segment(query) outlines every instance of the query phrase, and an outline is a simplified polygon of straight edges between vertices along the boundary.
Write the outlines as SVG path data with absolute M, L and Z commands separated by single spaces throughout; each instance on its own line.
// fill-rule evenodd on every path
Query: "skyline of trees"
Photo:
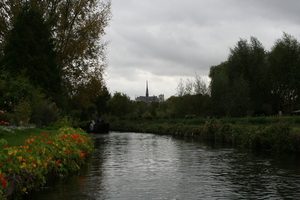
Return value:
M 300 45 L 296 38 L 284 32 L 282 38 L 278 39 L 272 47 L 270 51 L 266 51 L 265 48 L 257 38 L 253 37 L 249 39 L 240 39 L 235 46 L 231 48 L 227 60 L 215 66 L 211 66 L 209 76 L 212 79 L 208 87 L 200 76 L 196 75 L 194 79 L 190 78 L 180 79 L 176 91 L 176 95 L 172 96 L 165 101 L 165 110 L 157 115 L 152 115 L 152 118 L 159 117 L 187 117 L 191 116 L 212 117 L 227 117 L 263 116 L 278 115 L 280 111 L 285 115 L 291 115 L 295 109 L 300 109 L 299 89 L 300 79 Z M 157 110 L 161 103 L 157 104 L 156 108 Z
M 92 117 L 104 114 L 119 117 L 126 117 L 134 119 L 168 118 L 189 116 L 216 117 L 222 117 L 226 116 L 239 117 L 265 115 L 275 115 L 280 111 L 289 116 L 293 110 L 300 109 L 299 89 L 300 85 L 300 44 L 296 38 L 286 33 L 280 39 L 276 40 L 270 51 L 266 51 L 264 46 L 257 38 L 241 39 L 230 49 L 227 60 L 215 66 L 211 66 L 209 74 L 211 81 L 208 86 L 201 77 L 196 74 L 194 79 L 189 78 L 180 80 L 176 89 L 176 93 L 164 102 L 153 102 L 148 104 L 144 102 L 134 102 L 124 93 L 116 92 L 112 95 L 108 90 L 104 78 L 106 65 L 105 50 L 107 44 L 100 39 L 111 17 L 110 8 L 110 1 L 85 0 L 76 2 L 65 0 L 50 1 L 28 0 L 15 1 L 5 0 L 0 3 L 0 33 L 0 90 L 3 95 L 0 99 L 1 108 L 14 112 L 26 111 L 25 119 L 32 117 L 45 108 L 62 108 L 64 113 L 81 120 L 87 120 Z

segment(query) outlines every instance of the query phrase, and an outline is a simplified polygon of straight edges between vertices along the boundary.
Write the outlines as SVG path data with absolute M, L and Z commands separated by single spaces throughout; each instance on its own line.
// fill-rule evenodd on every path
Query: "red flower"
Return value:
M 5 177 L 2 181 L 1 185 L 4 187 L 7 185 L 7 179 Z
M 45 136 L 48 134 L 45 132 L 42 134 Z
M 3 147 L 7 148 L 10 146 L 6 145 Z
M 7 161 L 11 161 L 8 157 L 6 160 Z
M 61 161 L 59 159 L 55 162 L 60 163 Z
M 2 165 L 2 163 L 0 163 L 0 168 Z
M 47 143 L 52 144 L 53 143 L 50 139 Z
M 31 153 L 33 151 L 31 150 L 27 150 L 27 152 Z

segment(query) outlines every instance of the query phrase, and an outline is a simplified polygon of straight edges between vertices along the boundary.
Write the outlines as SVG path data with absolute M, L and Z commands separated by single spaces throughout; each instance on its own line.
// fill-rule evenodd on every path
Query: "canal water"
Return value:
M 191 139 L 181 139 L 170 136 L 140 133 L 124 133 L 112 132 L 108 134 L 96 135 L 91 135 L 95 140 L 97 150 L 89 164 L 83 169 L 79 175 L 73 176 L 62 182 L 57 180 L 54 186 L 36 194 L 30 195 L 30 199 L 55 200 L 79 200 L 126 199 L 130 200 L 139 199 L 300 199 L 300 157 L 296 155 L 280 154 L 269 152 L 254 152 L 234 148 L 202 143 Z

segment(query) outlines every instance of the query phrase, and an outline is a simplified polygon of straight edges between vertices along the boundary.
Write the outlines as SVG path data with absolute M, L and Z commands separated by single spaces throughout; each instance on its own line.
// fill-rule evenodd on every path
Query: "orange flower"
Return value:
M 81 153 L 80 156 L 80 158 L 84 158 L 85 157 L 85 153 Z

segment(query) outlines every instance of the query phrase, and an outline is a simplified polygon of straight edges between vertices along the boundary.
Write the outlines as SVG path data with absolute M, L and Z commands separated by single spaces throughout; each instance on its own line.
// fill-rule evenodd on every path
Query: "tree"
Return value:
M 61 82 L 61 74 L 60 70 L 56 64 L 56 54 L 54 50 L 53 39 L 52 41 L 50 31 L 43 19 L 42 14 L 38 11 L 32 8 L 25 6 L 15 21 L 14 25 L 10 33 L 5 47 L 4 48 L 4 55 L 1 61 L 0 67 L 2 72 L 8 72 L 10 77 L 15 78 L 19 76 L 29 77 L 28 78 L 31 84 L 42 89 L 42 92 L 46 94 L 48 98 L 51 98 L 61 104 L 61 95 L 62 91 Z
M 132 103 L 130 100 L 129 96 L 128 96 L 125 94 L 119 92 L 115 92 L 112 98 L 108 101 L 108 105 L 110 109 L 110 113 L 112 116 L 121 117 L 125 117 L 131 112 L 132 108 Z
M 234 117 L 245 117 L 248 113 L 249 109 L 249 105 L 250 101 L 249 96 L 250 92 L 249 91 L 249 85 L 247 81 L 242 77 L 235 79 L 233 84 L 230 88 L 230 101 L 231 105 L 230 106 L 231 110 L 230 114 Z
M 176 89 L 177 93 L 177 96 L 191 95 L 198 94 L 203 94 L 201 95 L 210 94 L 209 89 L 206 85 L 206 84 L 201 77 L 196 74 L 195 78 L 193 79 L 186 78 L 186 80 L 182 80 L 184 79 L 180 78 L 178 85 Z
M 182 78 L 180 78 L 180 80 L 176 89 L 177 93 L 175 94 L 178 96 L 183 96 L 185 93 L 185 84 Z
M 93 77 L 90 77 L 88 81 L 79 85 L 77 90 L 76 91 L 72 96 L 69 101 L 68 106 L 69 109 L 74 111 L 75 110 L 79 111 L 81 113 L 77 113 L 81 119 L 82 120 L 89 120 L 97 118 L 108 111 L 107 107 L 107 102 L 110 98 L 110 95 L 106 87 L 101 80 L 99 80 L 92 76 Z
M 273 89 L 272 91 L 274 95 L 279 97 L 278 102 L 279 107 L 278 110 L 283 109 L 284 113 L 289 114 L 294 109 L 295 103 L 298 99 L 299 95 L 300 81 L 300 47 L 299 43 L 296 38 L 288 34 L 284 33 L 282 38 L 277 40 L 272 48 L 268 58 L 269 63 L 270 67 L 271 77 L 271 81 L 273 84 Z
M 212 113 L 213 115 L 218 117 L 230 115 L 231 107 L 231 99 L 230 92 L 229 79 L 226 72 L 227 72 L 227 62 L 224 62 L 216 66 L 212 66 L 210 69 L 209 77 L 211 78 L 210 86 L 211 92 L 211 104 Z
M 27 4 L 30 8 L 34 8 L 42 13 L 47 25 L 49 26 L 51 33 L 54 39 L 55 49 L 57 53 L 56 62 L 62 72 L 64 87 L 68 95 L 72 96 L 74 91 L 91 76 L 102 77 L 102 82 L 106 64 L 105 51 L 107 43 L 102 41 L 102 37 L 105 33 L 104 30 L 111 18 L 111 14 L 110 10 L 111 4 L 109 0 L 80 0 L 76 1 L 70 0 L 57 0 L 53 1 L 47 0 L 20 0 L 16 1 L 10 0 L 2 0 L 0 3 L 0 53 L 2 56 L 4 47 L 8 42 L 9 33 L 13 26 L 19 13 L 21 13 L 23 5 Z
M 196 94 L 209 95 L 210 93 L 209 87 L 207 87 L 206 83 L 205 83 L 201 77 L 202 76 L 200 76 L 196 74 L 195 79 L 193 84 L 194 88 L 194 94 Z
M 264 48 L 260 42 L 255 38 L 251 37 L 249 42 L 243 38 L 239 40 L 234 48 L 230 49 L 230 53 L 228 59 L 227 65 L 227 69 L 226 73 L 228 77 L 230 87 L 232 88 L 236 87 L 237 82 L 244 83 L 241 85 L 248 87 L 244 88 L 250 93 L 246 95 L 248 99 L 248 107 L 247 109 L 249 113 L 251 113 L 263 110 L 263 105 L 270 100 L 269 96 L 270 92 L 266 75 L 267 70 L 266 57 L 266 53 Z M 235 105 L 239 104 L 240 105 L 246 103 L 240 98 L 236 98 L 235 101 L 239 99 L 244 102 L 235 102 Z M 236 96 L 233 92 L 231 96 Z

